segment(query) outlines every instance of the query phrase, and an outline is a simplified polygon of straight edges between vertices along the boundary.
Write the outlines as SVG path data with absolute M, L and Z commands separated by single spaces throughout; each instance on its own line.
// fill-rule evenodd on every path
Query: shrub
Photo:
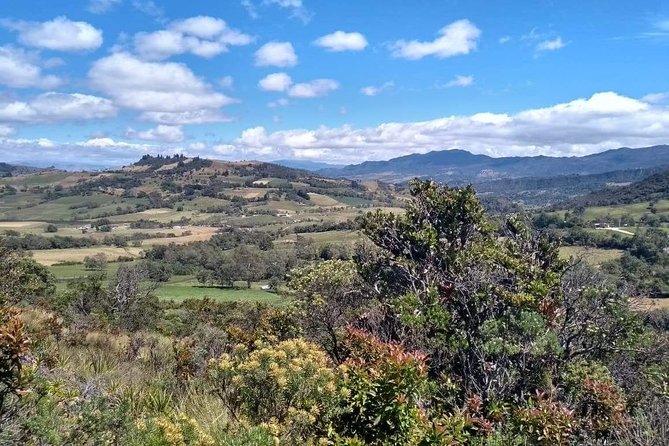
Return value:
M 262 347 L 250 353 L 241 345 L 232 355 L 223 354 L 219 359 L 211 362 L 209 377 L 217 393 L 226 404 L 234 418 L 264 425 L 278 438 L 287 439 L 303 439 L 316 434 L 325 432 L 327 423 L 337 398 L 337 387 L 335 381 L 335 371 L 331 366 L 326 354 L 315 345 L 302 340 L 289 340 L 280 343 L 274 347 Z
M 341 386 L 343 395 L 341 412 L 335 421 L 334 431 L 344 438 L 354 438 L 371 445 L 394 444 L 415 444 L 424 434 L 424 430 L 427 426 L 426 414 L 421 407 L 426 400 L 428 387 L 426 357 L 420 353 L 407 352 L 397 344 L 384 343 L 370 335 L 350 328 L 344 342 L 351 355 L 339 368 L 342 378 Z
M 181 415 L 174 417 L 161 416 L 147 419 L 140 419 L 136 424 L 136 430 L 126 444 L 129 446 L 213 446 L 214 442 L 213 438 L 202 431 L 198 423 L 194 419 Z
M 530 440 L 530 443 L 543 446 L 563 445 L 567 445 L 571 443 L 576 427 L 577 422 L 574 412 L 561 403 L 553 400 L 545 394 L 537 392 L 536 396 L 528 401 L 527 406 L 519 408 L 516 412 L 515 417 L 516 426 L 521 434 L 525 434 Z
M 24 364 L 27 360 L 29 351 L 29 342 L 26 336 L 23 322 L 19 319 L 17 310 L 7 309 L 0 306 L 0 421 L 2 421 L 9 398 L 14 395 L 19 395 L 25 390 L 26 380 L 26 375 L 24 372 Z

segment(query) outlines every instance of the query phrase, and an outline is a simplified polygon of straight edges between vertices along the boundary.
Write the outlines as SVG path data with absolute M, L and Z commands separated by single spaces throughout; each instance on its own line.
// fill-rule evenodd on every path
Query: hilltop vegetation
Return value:
M 571 209 L 575 208 L 611 206 L 644 202 L 657 202 L 658 200 L 669 199 L 669 170 L 664 170 L 632 183 L 628 185 L 604 188 L 590 193 L 566 202 L 557 204 L 554 209 Z
M 354 255 L 303 262 L 290 272 L 283 306 L 218 303 L 210 300 L 162 301 L 154 293 L 161 273 L 138 261 L 122 265 L 108 278 L 95 274 L 59 290 L 47 269 L 19 252 L 4 248 L 0 252 L 0 443 L 5 444 L 87 445 L 102 442 L 125 445 L 229 445 L 320 444 L 351 445 L 601 445 L 664 444 L 667 440 L 669 345 L 666 314 L 642 315 L 632 310 L 629 289 L 612 282 L 587 264 L 562 261 L 557 244 L 545 235 L 535 234 L 518 215 L 502 219 L 489 218 L 471 188 L 451 189 L 416 180 L 410 186 L 406 212 L 399 214 L 378 210 L 363 215 L 358 222 L 367 242 L 357 246 Z M 216 238 L 203 245 L 154 249 L 146 261 L 161 261 L 181 268 L 210 250 L 233 256 L 237 268 L 248 270 L 250 246 L 268 249 L 267 239 L 241 232 Z

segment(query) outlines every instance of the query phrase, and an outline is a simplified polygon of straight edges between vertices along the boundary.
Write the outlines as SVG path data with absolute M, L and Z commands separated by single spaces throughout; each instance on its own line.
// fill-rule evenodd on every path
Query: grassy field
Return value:
M 131 247 L 121 248 L 105 246 L 93 246 L 95 247 L 64 249 L 38 250 L 32 251 L 34 260 L 44 265 L 49 266 L 59 263 L 66 262 L 83 262 L 85 257 L 101 253 L 105 254 L 110 261 L 116 260 L 120 256 L 139 257 L 142 250 L 141 248 Z
M 621 257 L 623 253 L 623 250 L 591 248 L 578 246 L 562 246 L 560 249 L 560 255 L 566 259 L 573 258 L 578 259 L 582 259 L 593 265 L 600 265 L 608 261 L 617 259 Z
M 645 214 L 650 213 L 649 207 L 651 203 L 647 202 L 643 202 L 639 203 L 616 206 L 594 207 L 585 208 L 584 217 L 587 220 L 593 220 L 609 216 L 613 218 L 630 217 L 637 219 L 641 218 Z M 655 207 L 658 214 L 669 213 L 669 200 L 659 200 Z
M 276 305 L 286 304 L 287 299 L 275 293 L 260 289 L 264 283 L 253 283 L 250 289 L 246 288 L 246 284 L 241 282 L 235 284 L 235 288 L 226 288 L 211 286 L 205 286 L 198 282 L 194 276 L 173 276 L 169 281 L 160 285 L 156 292 L 159 298 L 167 300 L 180 301 L 188 299 L 197 299 L 208 298 L 220 301 L 261 302 Z M 112 277 L 123 263 L 109 263 L 104 270 L 86 270 L 82 264 L 70 265 L 54 265 L 49 268 L 57 280 L 59 289 L 64 289 L 69 281 L 82 278 L 92 274 L 105 273 L 108 279 Z

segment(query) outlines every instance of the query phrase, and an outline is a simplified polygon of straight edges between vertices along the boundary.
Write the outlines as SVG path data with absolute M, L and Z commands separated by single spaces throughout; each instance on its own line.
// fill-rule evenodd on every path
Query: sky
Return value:
M 461 149 L 492 156 L 578 156 L 621 147 L 639 147 L 669 143 L 669 3 L 665 0 L 609 1 L 593 0 L 502 0 L 354 0 L 333 2 L 325 0 L 2 0 L 0 4 L 0 161 L 62 168 L 102 168 L 131 163 L 145 154 L 181 154 L 231 160 L 270 160 L 289 159 L 346 164 L 446 149 Z

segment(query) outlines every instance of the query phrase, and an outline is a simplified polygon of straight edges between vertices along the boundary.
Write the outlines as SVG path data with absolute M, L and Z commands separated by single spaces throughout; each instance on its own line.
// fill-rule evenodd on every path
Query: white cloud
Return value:
M 445 85 L 449 87 L 462 87 L 471 86 L 474 82 L 474 77 L 470 75 L 470 76 L 457 75 Z
M 388 81 L 379 86 L 369 86 L 363 87 L 360 91 L 363 95 L 370 96 L 375 96 L 394 87 L 394 82 Z
M 4 20 L 0 23 L 6 28 L 19 33 L 18 41 L 27 46 L 51 50 L 69 52 L 88 51 L 97 49 L 103 44 L 103 37 L 102 32 L 86 22 L 78 21 L 72 21 L 63 16 L 44 22 L 32 22 L 9 20 Z
M 669 92 L 659 92 L 657 93 L 651 93 L 646 95 L 641 98 L 642 101 L 653 104 L 657 103 L 661 103 L 666 101 L 669 100 Z
M 199 110 L 180 112 L 142 112 L 139 117 L 140 120 L 153 122 L 158 124 L 175 125 L 204 124 L 226 122 L 233 120 L 218 110 L 210 109 Z
M 503 44 L 505 44 L 511 41 L 513 37 L 506 35 L 504 36 L 503 36 L 498 39 L 498 43 Z
M 114 8 L 115 6 L 120 4 L 124 0 L 89 0 L 87 8 L 88 11 L 95 14 L 103 14 Z
M 255 6 L 251 0 L 241 0 L 241 4 L 247 12 L 252 19 L 257 19 L 260 17 Z
M 391 45 L 392 56 L 413 60 L 421 59 L 427 56 L 434 56 L 440 58 L 446 58 L 461 55 L 465 55 L 476 49 L 478 40 L 481 32 L 475 25 L 468 20 L 464 19 L 452 23 L 442 28 L 439 32 L 440 37 L 432 41 L 424 42 L 414 40 L 410 41 L 400 40 Z
M 0 47 L 0 84 L 15 88 L 23 88 L 34 87 L 48 89 L 53 88 L 59 85 L 61 81 L 58 77 L 49 75 L 44 75 L 39 64 L 39 58 L 35 55 L 20 49 L 16 49 L 8 46 Z
M 183 141 L 184 135 L 182 128 L 179 126 L 159 125 L 154 128 L 144 131 L 136 131 L 130 128 L 126 133 L 125 137 L 132 139 L 137 139 L 149 141 L 157 141 L 169 143 L 174 143 Z
M 566 46 L 566 44 L 559 35 L 558 37 L 540 42 L 536 45 L 535 49 L 540 52 L 549 51 L 553 51 L 558 50 Z
M 304 7 L 302 0 L 264 0 L 263 4 L 270 5 L 274 5 L 283 8 L 291 10 L 291 18 L 295 18 L 300 20 L 305 24 L 309 22 L 312 18 L 313 14 Z
M 189 53 L 205 58 L 210 58 L 228 51 L 229 46 L 243 46 L 252 42 L 252 37 L 237 30 L 230 28 L 222 19 L 206 16 L 199 16 L 173 22 L 166 29 L 148 33 L 144 32 L 136 34 L 134 38 L 135 51 L 146 60 L 162 60 L 175 55 Z
M 657 105 L 611 92 L 602 92 L 583 98 L 542 108 L 531 109 L 512 114 L 482 112 L 470 115 L 450 115 L 426 121 L 382 123 L 373 127 L 357 128 L 347 125 L 334 128 L 323 126 L 312 129 L 292 129 L 270 132 L 262 126 L 244 130 L 238 138 L 216 145 L 204 145 L 197 141 L 185 147 L 127 143 L 105 138 L 99 138 L 79 143 L 59 144 L 49 140 L 23 140 L 0 137 L 4 162 L 22 162 L 37 160 L 45 165 L 108 166 L 135 161 L 143 153 L 172 153 L 176 150 L 211 157 L 224 156 L 228 159 L 278 159 L 293 158 L 345 163 L 385 159 L 415 153 L 457 148 L 494 156 L 546 155 L 551 156 L 564 156 L 583 155 L 620 147 L 642 147 L 666 143 L 669 138 L 669 107 Z
M 265 44 L 255 52 L 255 62 L 256 66 L 266 66 L 287 67 L 291 67 L 296 65 L 298 61 L 297 55 L 295 53 L 293 46 L 290 42 L 279 42 L 273 41 Z
M 152 0 L 133 0 L 132 6 L 139 11 L 152 17 L 159 22 L 164 22 L 164 10 L 159 6 Z
M 0 102 L 0 122 L 9 123 L 39 124 L 44 123 L 54 123 L 66 121 L 76 122 L 114 117 L 117 111 L 110 100 L 100 97 L 76 93 L 72 94 L 49 92 L 40 95 L 27 102 L 21 101 L 12 101 Z
M 265 91 L 271 91 L 282 92 L 287 90 L 292 84 L 292 80 L 290 76 L 282 72 L 267 75 L 266 77 L 260 80 L 258 84 L 259 88 Z
M 313 42 L 317 45 L 333 52 L 350 51 L 362 51 L 368 44 L 366 38 L 361 33 L 353 32 L 348 33 L 343 31 L 337 31 L 335 32 L 321 37 Z
M 325 96 L 339 88 L 339 84 L 336 80 L 328 79 L 317 79 L 309 82 L 294 84 L 288 91 L 288 95 L 292 97 L 303 98 L 312 98 Z
M 13 135 L 15 131 L 14 128 L 11 127 L 7 125 L 0 125 L 0 137 L 5 137 Z
M 225 150 L 241 158 L 250 154 L 269 153 L 267 160 L 275 156 L 320 159 L 324 161 L 353 162 L 384 159 L 414 153 L 424 153 L 428 151 L 458 148 L 495 156 L 544 155 L 555 156 L 582 155 L 622 146 L 639 147 L 665 143 L 669 138 L 669 108 L 656 106 L 612 92 L 601 92 L 585 98 L 544 108 L 526 110 L 515 114 L 489 113 L 485 112 L 467 116 L 449 116 L 427 121 L 411 122 L 391 122 L 372 127 L 356 129 L 349 126 L 331 128 L 323 126 L 313 130 L 301 129 L 285 130 L 269 133 L 262 127 L 247 129 L 235 140 L 224 146 Z
M 143 115 L 147 119 L 162 117 L 160 121 L 176 124 L 176 119 L 183 117 L 189 122 L 194 115 L 211 117 L 216 116 L 219 108 L 237 101 L 227 96 L 214 91 L 210 85 L 191 71 L 186 65 L 172 62 L 146 62 L 126 53 L 116 53 L 96 61 L 88 73 L 89 80 L 92 86 L 110 96 L 118 106 L 151 113 Z

